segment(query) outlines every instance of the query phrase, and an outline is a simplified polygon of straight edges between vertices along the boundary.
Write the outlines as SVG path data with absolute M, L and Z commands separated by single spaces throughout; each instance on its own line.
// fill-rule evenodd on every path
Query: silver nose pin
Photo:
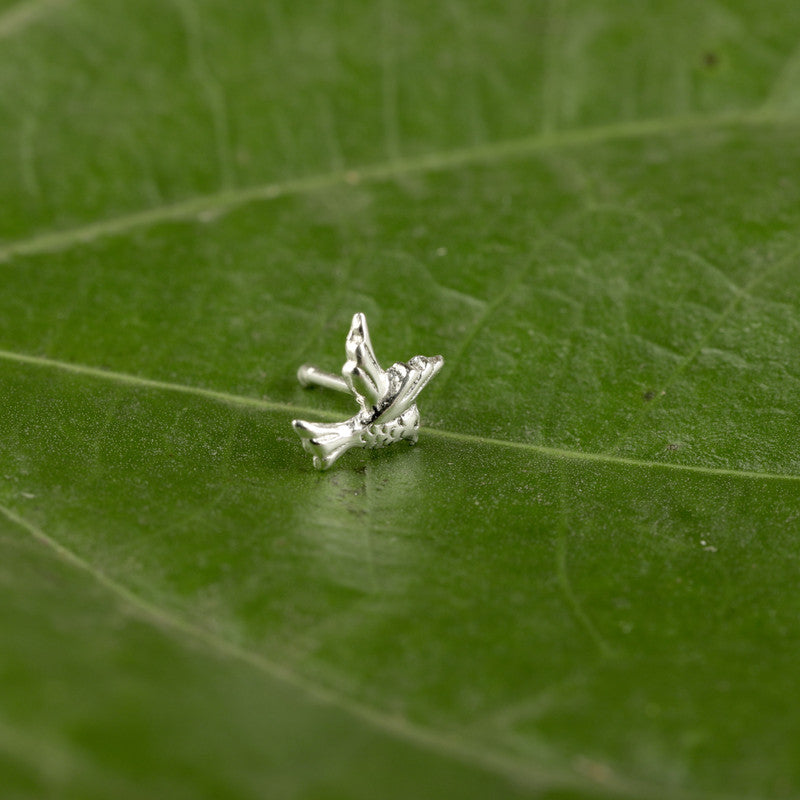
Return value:
M 314 468 L 326 470 L 343 454 L 352 448 L 379 448 L 404 440 L 412 444 L 417 442 L 420 419 L 416 399 L 420 392 L 442 367 L 444 360 L 442 356 L 415 356 L 407 362 L 394 363 L 387 371 L 382 369 L 374 353 L 364 313 L 355 313 L 345 344 L 347 358 L 340 376 L 322 371 L 311 365 L 302 365 L 298 371 L 298 380 L 304 388 L 315 385 L 353 394 L 361 410 L 351 418 L 339 423 L 319 423 L 296 419 L 291 423 L 301 439 L 304 449 L 312 455 Z

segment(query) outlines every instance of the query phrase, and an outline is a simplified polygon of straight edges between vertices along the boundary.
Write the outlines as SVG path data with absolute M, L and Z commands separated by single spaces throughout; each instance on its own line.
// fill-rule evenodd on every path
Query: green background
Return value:
M 800 796 L 800 21 L 795 2 L 694 1 L 226 2 L 222 0 L 0 0 L 0 784 L 4 798 L 308 798 L 787 798 Z M 446 367 L 420 398 L 424 426 L 418 446 L 346 454 L 329 473 L 316 473 L 288 423 L 293 418 L 343 420 L 355 409 L 351 398 L 298 387 L 295 370 L 304 360 L 338 371 L 353 312 L 365 311 L 381 362 L 443 353 Z

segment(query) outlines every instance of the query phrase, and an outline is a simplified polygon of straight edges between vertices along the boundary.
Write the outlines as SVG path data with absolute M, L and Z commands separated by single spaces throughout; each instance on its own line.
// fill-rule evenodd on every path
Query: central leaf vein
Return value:
M 110 381 L 142 389 L 149 389 L 195 395 L 217 402 L 237 406 L 296 415 L 303 414 L 334 420 L 340 419 L 341 414 L 318 409 L 313 409 L 276 401 L 232 394 L 222 391 L 169 382 L 36 356 L 0 350 L 0 360 L 63 371 L 69 373 Z M 583 452 L 556 447 L 501 439 L 434 428 L 424 427 L 428 435 L 481 446 L 506 448 L 525 451 L 553 458 L 652 469 L 661 469 L 694 473 L 702 475 L 761 480 L 800 481 L 800 474 L 753 471 L 741 469 L 712 467 L 639 459 L 604 453 Z

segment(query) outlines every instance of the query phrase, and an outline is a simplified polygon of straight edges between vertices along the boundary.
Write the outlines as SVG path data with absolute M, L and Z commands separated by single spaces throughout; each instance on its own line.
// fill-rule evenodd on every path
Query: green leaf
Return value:
M 1 0 L 0 16 L 0 382 L 0 786 L 13 798 L 738 797 L 791 797 L 800 794 L 798 535 L 800 531 L 800 73 L 800 19 L 793 4 L 661 2 L 307 3 Z M 353 312 L 365 312 L 382 363 L 442 352 L 446 366 L 419 400 L 424 423 L 419 445 L 347 453 L 328 473 L 316 473 L 289 425 L 291 418 L 345 419 L 353 399 L 298 387 L 294 373 L 305 360 L 336 372 Z

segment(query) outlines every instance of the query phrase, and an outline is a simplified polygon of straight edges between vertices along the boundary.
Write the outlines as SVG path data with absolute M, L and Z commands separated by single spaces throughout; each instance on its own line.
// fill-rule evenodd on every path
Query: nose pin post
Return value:
M 323 371 L 309 364 L 303 364 L 298 370 L 297 377 L 300 384 L 305 388 L 315 385 L 345 393 L 349 393 L 351 391 L 343 377 Z

